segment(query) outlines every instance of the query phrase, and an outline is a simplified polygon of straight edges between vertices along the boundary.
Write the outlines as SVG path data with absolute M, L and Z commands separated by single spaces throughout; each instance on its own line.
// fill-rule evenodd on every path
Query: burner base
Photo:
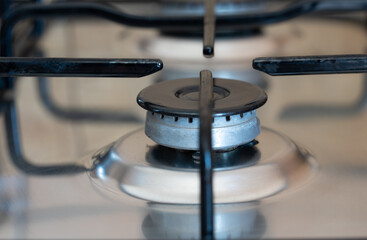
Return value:
M 165 203 L 196 204 L 200 203 L 200 189 L 199 166 L 192 157 L 193 151 L 184 151 L 160 146 L 146 136 L 142 128 L 120 139 L 95 155 L 92 161 L 94 171 L 90 173 L 91 180 L 98 186 L 118 194 L 125 193 L 134 197 L 154 202 Z M 312 176 L 317 165 L 314 157 L 306 150 L 298 146 L 289 138 L 267 128 L 262 128 L 262 132 L 257 139 L 259 144 L 252 146 L 242 146 L 230 152 L 216 152 L 214 162 L 214 203 L 228 203 L 252 201 L 262 199 L 298 187 L 307 181 Z
M 164 146 L 178 149 L 189 150 L 199 150 L 199 118 L 177 117 L 150 112 L 148 110 L 147 114 L 145 131 L 146 135 L 157 143 Z M 258 136 L 260 132 L 260 122 L 256 115 L 256 110 L 244 113 L 225 117 L 214 117 L 213 121 L 212 138 L 214 150 L 222 150 L 231 149 L 250 142 Z

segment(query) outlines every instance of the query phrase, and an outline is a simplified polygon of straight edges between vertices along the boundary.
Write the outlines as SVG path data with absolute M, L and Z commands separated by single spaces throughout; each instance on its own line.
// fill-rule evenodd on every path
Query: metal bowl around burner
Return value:
M 163 147 L 154 142 L 146 136 L 142 128 L 123 137 L 103 150 L 103 154 L 96 154 L 96 159 L 92 159 L 90 164 L 93 171 L 89 174 L 93 184 L 105 194 L 114 198 L 126 200 L 126 194 L 141 199 L 153 202 L 175 204 L 200 204 L 200 188 L 199 165 L 191 155 L 195 152 Z M 228 203 L 245 202 L 263 199 L 279 193 L 286 193 L 303 185 L 312 176 L 317 165 L 314 157 L 306 150 L 297 145 L 287 137 L 264 127 L 257 139 L 259 143 L 254 146 L 242 146 L 230 152 L 215 152 L 213 182 L 215 203 Z

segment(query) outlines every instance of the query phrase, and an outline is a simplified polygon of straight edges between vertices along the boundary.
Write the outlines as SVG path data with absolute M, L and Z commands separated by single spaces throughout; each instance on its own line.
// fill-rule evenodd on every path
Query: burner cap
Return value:
M 137 97 L 137 101 L 140 106 L 149 111 L 171 116 L 192 117 L 198 117 L 199 101 L 199 78 L 190 78 L 163 82 L 152 85 L 142 90 Z M 214 78 L 214 103 L 213 114 L 215 117 L 220 116 L 228 116 L 248 112 L 256 109 L 262 106 L 267 101 L 267 95 L 262 89 L 254 85 L 245 82 L 225 79 L 218 79 Z

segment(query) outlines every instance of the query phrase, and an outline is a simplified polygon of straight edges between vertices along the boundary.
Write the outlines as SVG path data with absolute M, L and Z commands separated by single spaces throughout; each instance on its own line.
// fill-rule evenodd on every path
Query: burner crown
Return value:
M 197 78 L 190 78 L 163 82 L 152 85 L 142 90 L 137 97 L 137 101 L 140 106 L 149 111 L 165 115 L 198 118 L 199 100 L 199 84 L 200 80 Z M 263 90 L 255 85 L 240 81 L 214 78 L 214 102 L 213 113 L 214 117 L 234 115 L 251 111 L 261 107 L 267 101 L 267 95 Z

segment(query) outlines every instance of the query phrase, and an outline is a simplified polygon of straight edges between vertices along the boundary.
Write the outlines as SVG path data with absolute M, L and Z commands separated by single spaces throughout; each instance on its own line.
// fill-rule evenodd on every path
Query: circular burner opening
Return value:
M 178 90 L 175 94 L 176 97 L 181 99 L 193 101 L 199 101 L 199 92 L 200 92 L 198 84 L 193 86 L 184 87 L 183 89 Z M 224 88 L 216 86 L 214 86 L 213 89 L 213 98 L 214 102 L 216 100 L 222 99 L 228 96 L 229 96 L 230 92 Z

